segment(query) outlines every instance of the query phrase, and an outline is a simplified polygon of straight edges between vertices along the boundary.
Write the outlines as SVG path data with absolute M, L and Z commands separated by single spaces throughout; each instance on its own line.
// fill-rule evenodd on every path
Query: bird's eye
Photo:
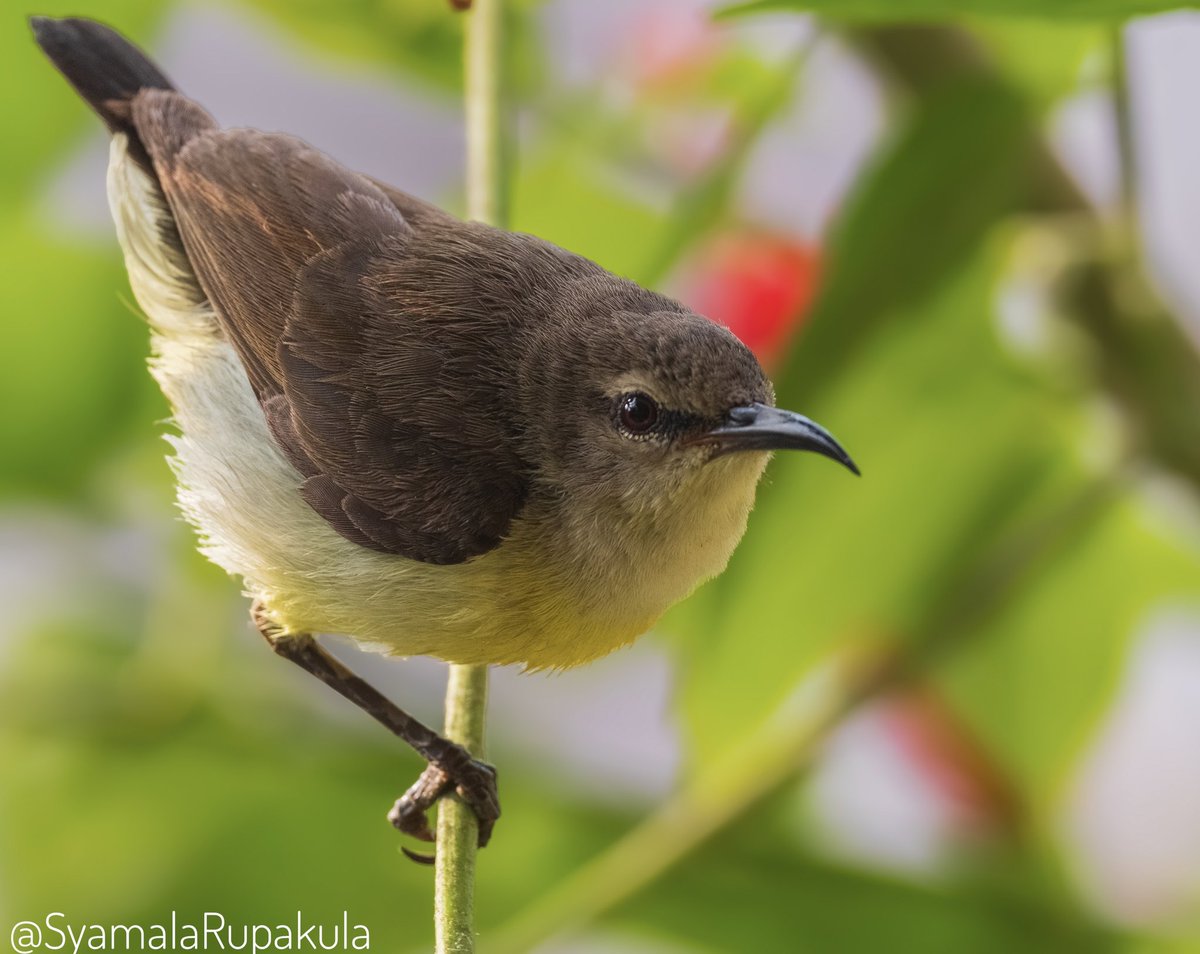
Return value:
M 632 393 L 623 396 L 620 401 L 619 410 L 619 420 L 622 427 L 631 434 L 643 434 L 649 431 L 658 420 L 659 410 L 657 403 L 650 397 L 642 393 Z

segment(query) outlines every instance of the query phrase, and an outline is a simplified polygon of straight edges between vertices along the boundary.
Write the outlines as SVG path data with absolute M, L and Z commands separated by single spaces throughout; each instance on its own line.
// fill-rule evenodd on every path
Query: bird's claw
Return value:
M 478 847 L 484 847 L 488 842 L 500 811 L 497 787 L 497 773 L 493 766 L 476 759 L 469 759 L 451 772 L 436 763 L 429 764 L 417 780 L 395 803 L 387 816 L 391 824 L 402 832 L 423 841 L 434 842 L 435 836 L 429 825 L 427 812 L 450 788 L 475 811 L 479 826 Z M 433 857 L 402 849 L 408 857 L 421 863 L 432 863 Z
M 414 784 L 398 799 L 388 814 L 388 820 L 400 831 L 422 841 L 432 842 L 436 839 L 428 823 L 427 811 L 447 789 L 450 783 L 450 776 L 436 764 L 429 764 Z
M 500 816 L 501 811 L 497 787 L 497 772 L 493 765 L 473 758 L 454 778 L 455 793 L 472 808 L 478 821 L 478 847 L 485 847 L 489 841 L 496 822 Z

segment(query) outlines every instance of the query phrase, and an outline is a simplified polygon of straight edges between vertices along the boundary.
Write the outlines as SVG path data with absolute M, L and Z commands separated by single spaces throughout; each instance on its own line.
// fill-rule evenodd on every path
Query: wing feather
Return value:
M 133 120 L 158 174 L 191 264 L 229 339 L 238 352 L 277 443 L 305 479 L 299 493 L 337 532 L 360 545 L 433 563 L 457 563 L 496 547 L 525 499 L 528 470 L 517 455 L 505 417 L 503 362 L 480 368 L 478 339 L 490 318 L 471 301 L 470 267 L 451 261 L 445 269 L 423 244 L 454 227 L 467 228 L 435 208 L 345 169 L 299 139 L 249 130 L 218 130 L 200 109 L 176 92 L 146 89 L 133 100 Z M 403 210 L 427 228 L 418 237 Z

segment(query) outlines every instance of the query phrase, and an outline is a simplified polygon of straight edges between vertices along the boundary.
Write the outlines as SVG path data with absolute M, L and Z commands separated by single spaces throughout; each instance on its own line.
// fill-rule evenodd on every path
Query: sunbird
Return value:
M 40 48 L 111 131 L 107 194 L 133 292 L 151 327 L 151 371 L 173 409 L 178 500 L 210 560 L 245 582 L 255 623 L 274 651 L 318 677 L 406 741 L 430 764 L 388 816 L 401 831 L 430 841 L 426 811 L 447 791 L 457 791 L 479 815 L 479 844 L 486 844 L 499 813 L 495 770 L 404 712 L 326 652 L 313 634 L 334 631 L 391 656 L 428 655 L 459 664 L 521 664 L 531 670 L 575 667 L 631 642 L 695 587 L 722 571 L 746 528 L 757 485 L 773 450 L 812 450 L 859 472 L 828 431 L 802 415 L 774 407 L 774 389 L 753 354 L 726 328 L 540 238 L 458 219 L 429 203 L 343 166 L 296 137 L 250 129 L 222 129 L 204 109 L 177 90 L 148 56 L 109 27 L 88 19 L 31 18 Z

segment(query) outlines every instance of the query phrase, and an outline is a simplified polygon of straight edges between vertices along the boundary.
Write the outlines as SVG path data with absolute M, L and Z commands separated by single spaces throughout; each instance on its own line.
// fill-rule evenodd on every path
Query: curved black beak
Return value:
M 861 472 L 848 454 L 828 431 L 813 421 L 799 414 L 758 403 L 736 407 L 729 412 L 725 423 L 703 435 L 700 440 L 715 445 L 714 458 L 733 452 L 753 450 L 762 451 L 792 449 L 812 451 L 838 462 L 857 476 Z

